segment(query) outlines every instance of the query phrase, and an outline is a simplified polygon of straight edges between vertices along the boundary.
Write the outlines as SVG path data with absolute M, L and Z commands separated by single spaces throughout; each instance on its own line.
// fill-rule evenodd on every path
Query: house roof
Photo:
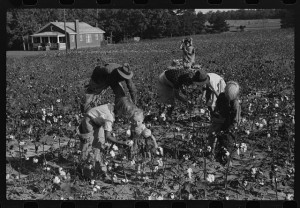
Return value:
M 50 36 L 54 37 L 61 36 L 65 36 L 65 34 L 58 32 L 44 32 L 40 33 L 36 33 L 30 36 L 35 37 L 44 37 L 42 36 L 49 37 L 49 36 L 52 37 Z
M 104 33 L 106 32 L 97 27 L 94 27 L 84 22 L 79 22 L 79 34 L 94 33 Z M 70 34 L 77 34 L 75 28 L 75 22 L 66 22 L 66 32 Z M 51 22 L 49 23 L 43 27 L 38 31 L 34 34 L 38 33 L 51 24 L 63 30 L 64 30 L 64 22 Z

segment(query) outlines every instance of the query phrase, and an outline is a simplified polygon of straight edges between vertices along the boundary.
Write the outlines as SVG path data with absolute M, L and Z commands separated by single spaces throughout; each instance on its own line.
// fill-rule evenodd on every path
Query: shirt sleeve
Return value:
M 124 96 L 126 95 L 124 89 L 121 84 L 122 83 L 116 83 L 112 85 L 111 86 L 111 87 L 115 95 L 115 100 L 116 100 L 122 97 L 126 97 Z
M 136 103 L 136 99 L 137 91 L 136 87 L 133 81 L 131 80 L 133 79 L 128 79 L 130 80 L 125 80 L 127 86 L 132 99 L 134 103 Z

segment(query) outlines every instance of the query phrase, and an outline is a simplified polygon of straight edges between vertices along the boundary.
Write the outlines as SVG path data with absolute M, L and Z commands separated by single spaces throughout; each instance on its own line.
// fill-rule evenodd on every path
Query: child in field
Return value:
M 220 76 L 214 73 L 207 73 L 203 70 L 198 70 L 193 78 L 193 80 L 196 84 L 202 88 L 202 92 L 201 99 L 202 100 L 204 96 L 206 100 L 206 104 L 211 114 L 214 110 L 216 105 L 217 96 L 218 97 L 220 93 L 224 92 L 226 85 L 224 79 Z
M 180 50 L 184 51 L 183 52 L 183 62 L 184 66 L 188 68 L 192 68 L 192 67 L 195 63 L 195 48 L 193 47 L 192 38 L 186 38 L 184 39 L 183 39 L 180 46 Z
M 149 158 L 147 159 L 151 159 L 152 155 L 151 153 L 156 153 L 156 150 L 158 147 L 156 140 L 156 139 L 153 135 L 150 129 L 146 128 L 145 125 L 140 125 L 134 129 L 134 132 L 132 136 L 134 143 L 132 147 L 132 152 L 135 157 L 136 157 L 141 153 L 144 159 Z
M 222 131 L 226 133 L 227 132 L 231 129 L 239 125 L 241 118 L 241 107 L 239 101 L 239 99 L 240 87 L 238 83 L 233 81 L 229 81 L 226 86 L 224 92 L 220 93 L 216 102 L 216 106 L 215 109 L 212 114 L 212 124 L 209 131 L 209 141 L 212 148 L 212 152 L 214 153 L 215 147 L 217 142 L 213 136 L 214 132 L 216 134 Z M 220 141 L 220 143 L 223 143 L 223 146 L 227 146 L 225 141 Z
M 81 157 L 83 161 L 91 160 L 96 171 L 101 169 L 105 178 L 108 179 L 106 167 L 103 160 L 103 151 L 104 145 L 106 140 L 119 144 L 131 146 L 130 141 L 122 142 L 124 141 L 119 141 L 111 134 L 114 121 L 115 121 L 115 114 L 130 119 L 133 127 L 137 127 L 141 125 L 144 118 L 142 109 L 137 108 L 127 97 L 123 97 L 117 100 L 116 105 L 110 103 L 98 106 L 91 109 L 86 113 L 79 127 L 80 138 L 81 142 L 81 150 L 82 154 Z

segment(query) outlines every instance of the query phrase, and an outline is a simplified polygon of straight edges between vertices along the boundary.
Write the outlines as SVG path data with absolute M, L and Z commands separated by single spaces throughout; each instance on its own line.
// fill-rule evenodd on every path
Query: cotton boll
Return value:
M 118 151 L 118 147 L 114 144 L 112 148 L 113 148 L 114 151 Z
M 126 136 L 129 137 L 131 136 L 131 130 L 129 128 L 126 132 Z
M 53 178 L 53 183 L 58 184 L 60 183 L 60 181 L 59 177 L 55 176 L 54 180 Z
M 193 178 L 192 177 L 192 172 L 193 172 L 191 168 L 188 168 L 187 172 L 188 172 L 189 179 Z
M 115 153 L 112 149 L 110 152 L 111 157 L 115 157 Z

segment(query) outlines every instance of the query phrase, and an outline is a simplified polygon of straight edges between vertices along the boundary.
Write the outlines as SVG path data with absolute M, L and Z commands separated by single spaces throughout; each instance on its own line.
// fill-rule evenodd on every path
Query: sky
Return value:
M 206 13 L 210 11 L 216 12 L 217 10 L 222 11 L 236 10 L 238 9 L 195 9 L 197 13 L 198 12 L 201 11 L 202 13 Z

